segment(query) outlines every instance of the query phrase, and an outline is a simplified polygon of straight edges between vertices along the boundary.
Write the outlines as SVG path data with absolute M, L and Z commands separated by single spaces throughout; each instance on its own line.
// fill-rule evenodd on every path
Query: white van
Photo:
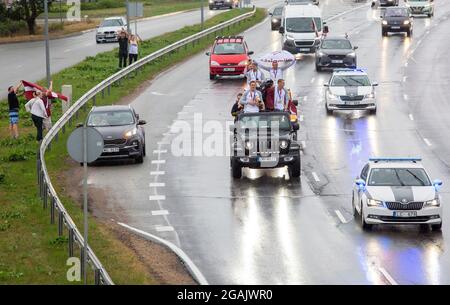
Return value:
M 320 9 L 316 5 L 311 4 L 307 5 L 292 5 L 285 6 L 283 14 L 281 26 L 279 31 L 283 36 L 283 49 L 293 54 L 302 53 L 314 53 L 318 44 L 319 44 L 324 28 L 325 22 L 323 22 Z

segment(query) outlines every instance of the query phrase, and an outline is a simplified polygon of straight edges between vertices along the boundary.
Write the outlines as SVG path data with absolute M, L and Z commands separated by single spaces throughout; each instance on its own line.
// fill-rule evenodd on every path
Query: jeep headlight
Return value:
M 294 36 L 288 35 L 286 36 L 287 40 L 292 40 L 292 41 L 296 38 L 292 37 Z
M 320 57 L 321 57 L 325 55 L 326 54 L 320 51 L 318 53 L 319 58 Z
M 289 144 L 288 141 L 284 140 L 282 140 L 281 142 L 280 140 L 280 145 L 279 145 L 282 150 L 286 149 L 287 148 Z
M 383 20 L 382 23 L 384 25 L 388 25 L 388 22 L 385 20 Z
M 382 201 L 372 199 L 368 199 L 367 201 L 367 205 L 370 207 L 384 207 L 384 205 Z
M 402 23 L 405 25 L 411 24 L 410 23 L 410 21 L 408 20 L 406 20 Z
M 133 128 L 132 130 L 127 131 L 124 135 L 125 138 L 129 138 L 137 134 L 137 128 Z
M 440 202 L 439 199 L 432 199 L 434 200 L 427 201 L 425 202 L 424 207 L 438 207 L 440 206 Z

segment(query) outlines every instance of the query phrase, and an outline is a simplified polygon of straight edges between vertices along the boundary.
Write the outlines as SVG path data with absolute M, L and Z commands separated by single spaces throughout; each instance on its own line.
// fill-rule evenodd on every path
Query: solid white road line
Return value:
M 387 280 L 391 285 L 398 285 L 398 284 L 384 268 L 380 267 L 379 266 L 379 270 L 382 274 Z
M 155 227 L 156 231 L 161 232 L 170 232 L 174 231 L 174 228 L 171 226 L 157 226 Z
M 150 175 L 155 176 L 159 175 L 163 175 L 166 173 L 163 171 L 154 171 L 150 172 Z
M 424 138 L 424 142 L 429 146 L 432 146 L 432 143 L 426 138 Z
M 154 164 L 164 164 L 167 162 L 164 160 L 152 160 L 151 163 Z
M 151 195 L 150 197 L 149 195 L 149 199 L 150 201 L 165 200 L 166 198 L 166 196 L 164 195 Z
M 312 172 L 312 174 L 313 178 L 317 181 L 315 182 L 320 182 L 320 180 L 318 176 L 315 172 Z
M 178 247 L 174 244 L 166 240 L 154 235 L 132 227 L 127 225 L 123 223 L 118 222 L 118 224 L 142 236 L 160 244 L 162 244 L 167 247 L 177 255 L 185 264 L 190 272 L 200 285 L 209 285 L 206 279 L 197 267 L 185 252 Z
M 153 152 L 154 154 L 167 153 L 167 150 L 154 150 Z
M 340 221 L 345 224 L 346 222 L 347 224 L 347 222 L 342 214 L 339 210 L 335 210 L 335 212 L 337 215 Z
M 151 211 L 152 216 L 168 215 L 169 214 L 168 210 L 155 210 Z
M 152 182 L 154 183 L 150 183 L 149 186 L 150 187 L 165 187 L 165 183 L 161 182 Z
M 409 114 L 409 117 L 412 122 L 414 119 L 413 115 L 411 114 Z

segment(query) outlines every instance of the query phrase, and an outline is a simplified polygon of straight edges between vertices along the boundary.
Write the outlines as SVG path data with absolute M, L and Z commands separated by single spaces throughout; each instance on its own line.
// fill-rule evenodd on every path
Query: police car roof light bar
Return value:
M 369 158 L 369 161 L 374 162 L 414 162 L 414 163 L 423 161 L 422 160 L 422 158 L 416 157 L 378 157 L 380 158 L 372 157 L 374 158 Z
M 332 70 L 334 71 L 332 72 L 359 72 L 366 73 L 366 70 L 361 68 L 352 69 L 350 68 L 337 68 Z

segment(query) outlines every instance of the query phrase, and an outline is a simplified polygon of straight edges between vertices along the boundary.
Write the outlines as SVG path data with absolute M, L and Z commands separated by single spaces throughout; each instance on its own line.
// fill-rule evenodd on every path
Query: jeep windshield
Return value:
M 269 128 L 273 130 L 278 128 L 279 130 L 286 131 L 290 131 L 291 128 L 289 116 L 285 114 L 280 114 L 278 115 L 257 115 L 243 116 L 239 119 L 238 123 L 241 130 L 244 129 L 269 129 Z
M 315 27 L 317 27 L 317 31 L 321 31 L 322 30 L 322 26 L 321 19 L 320 17 L 310 18 L 312 17 L 300 17 L 296 18 L 287 18 L 286 21 L 286 30 L 287 32 L 296 33 L 310 33 L 315 32 Z

